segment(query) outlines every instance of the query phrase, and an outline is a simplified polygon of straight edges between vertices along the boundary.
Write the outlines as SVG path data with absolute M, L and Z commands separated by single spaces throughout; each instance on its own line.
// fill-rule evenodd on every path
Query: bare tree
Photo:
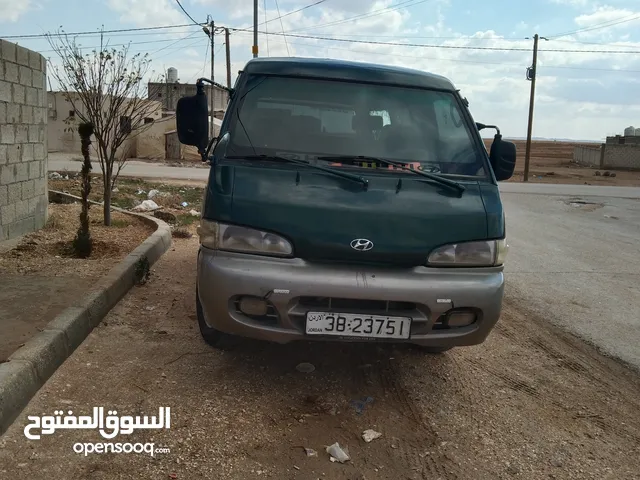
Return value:
M 149 73 L 150 61 L 147 54 L 131 54 L 128 45 L 119 49 L 111 48 L 101 35 L 99 47 L 92 49 L 90 53 L 83 53 L 82 46 L 62 31 L 55 34 L 48 34 L 47 39 L 60 60 L 60 65 L 50 62 L 50 72 L 80 121 L 92 124 L 97 154 L 103 177 L 104 195 L 104 224 L 109 226 L 111 222 L 111 195 L 121 170 L 126 163 L 129 151 L 125 144 L 127 140 L 133 138 L 152 124 L 144 121 L 159 109 L 156 103 L 146 99 L 146 88 L 143 82 L 144 77 Z

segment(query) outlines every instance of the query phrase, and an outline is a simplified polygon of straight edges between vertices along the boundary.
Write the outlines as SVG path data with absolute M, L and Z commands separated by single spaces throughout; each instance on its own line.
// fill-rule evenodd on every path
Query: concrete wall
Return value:
M 59 91 L 51 92 L 47 92 L 48 110 L 48 152 L 60 152 L 73 153 L 81 157 L 81 141 L 77 130 L 80 120 L 77 115 L 71 116 L 73 109 L 72 103 L 68 101 L 65 94 Z M 134 136 L 126 141 L 117 152 L 120 156 L 125 150 L 128 157 L 136 157 L 138 153 L 137 150 L 137 138 Z M 162 118 L 162 108 L 160 102 L 152 102 L 156 104 L 154 109 L 148 117 L 156 121 Z M 84 114 L 84 109 L 79 99 L 74 99 L 77 108 Z M 90 149 L 92 158 L 97 158 L 94 142 Z
M 617 145 L 613 144 L 607 144 L 604 152 L 602 168 L 621 169 L 627 169 L 640 170 L 640 145 L 634 144 L 621 144 Z
M 47 130 L 46 85 L 46 60 L 39 54 L 7 41 L 0 39 L 0 241 L 14 238 L 43 227 L 47 219 Z
M 137 137 L 137 158 L 161 160 L 165 159 L 165 133 L 176 129 L 175 115 L 167 117 L 155 122 L 152 126 L 140 133 Z
M 600 168 L 602 167 L 602 158 L 603 148 L 602 146 L 596 147 L 578 146 L 574 146 L 573 161 L 581 165 Z M 605 148 L 609 148 L 608 144 Z

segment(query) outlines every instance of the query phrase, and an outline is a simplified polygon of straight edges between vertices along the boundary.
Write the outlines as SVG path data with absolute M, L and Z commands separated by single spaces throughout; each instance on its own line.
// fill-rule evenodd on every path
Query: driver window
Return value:
M 465 128 L 462 116 L 458 106 L 450 96 L 434 101 L 433 106 L 438 132 L 439 142 L 442 147 L 448 150 L 448 154 L 452 159 L 462 150 L 467 149 L 470 144 L 470 138 L 467 129 Z M 467 159 L 457 161 L 473 161 L 472 157 L 467 157 Z

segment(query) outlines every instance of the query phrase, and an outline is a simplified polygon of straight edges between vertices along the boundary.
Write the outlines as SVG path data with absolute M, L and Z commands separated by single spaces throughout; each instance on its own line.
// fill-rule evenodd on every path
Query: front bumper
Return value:
M 210 327 L 229 334 L 281 343 L 286 343 L 297 340 L 346 340 L 341 338 L 305 334 L 306 311 L 326 311 L 412 317 L 411 337 L 407 340 L 374 340 L 410 343 L 434 347 L 447 347 L 481 344 L 499 319 L 504 289 L 503 267 L 454 269 L 417 267 L 410 269 L 392 269 L 368 266 L 313 264 L 297 258 L 285 259 L 210 250 L 202 247 L 198 255 L 197 279 L 198 293 L 205 321 Z M 441 322 L 444 314 L 453 309 L 466 308 L 476 313 L 477 319 L 471 326 L 445 329 Z M 240 296 L 267 297 L 269 302 L 267 314 L 260 317 L 251 317 L 241 312 L 237 306 Z

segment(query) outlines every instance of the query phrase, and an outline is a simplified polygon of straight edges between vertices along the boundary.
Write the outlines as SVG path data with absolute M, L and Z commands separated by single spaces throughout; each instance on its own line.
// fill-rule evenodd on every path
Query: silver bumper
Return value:
M 201 248 L 199 253 L 197 278 L 199 297 L 206 323 L 217 330 L 234 335 L 282 343 L 298 340 L 340 340 L 335 337 L 309 336 L 305 334 L 306 312 L 310 310 L 387 315 L 409 316 L 413 317 L 410 340 L 399 340 L 428 346 L 446 347 L 478 344 L 483 342 L 499 319 L 504 287 L 503 267 L 464 269 L 439 269 L 423 267 L 408 269 L 388 269 L 378 267 L 311 264 L 301 259 L 283 259 L 216 251 Z M 467 308 L 475 312 L 478 318 L 472 325 L 444 330 L 439 322 L 446 312 L 453 309 Z M 270 305 L 267 315 L 253 318 L 240 312 L 237 302 L 240 296 L 267 297 Z

